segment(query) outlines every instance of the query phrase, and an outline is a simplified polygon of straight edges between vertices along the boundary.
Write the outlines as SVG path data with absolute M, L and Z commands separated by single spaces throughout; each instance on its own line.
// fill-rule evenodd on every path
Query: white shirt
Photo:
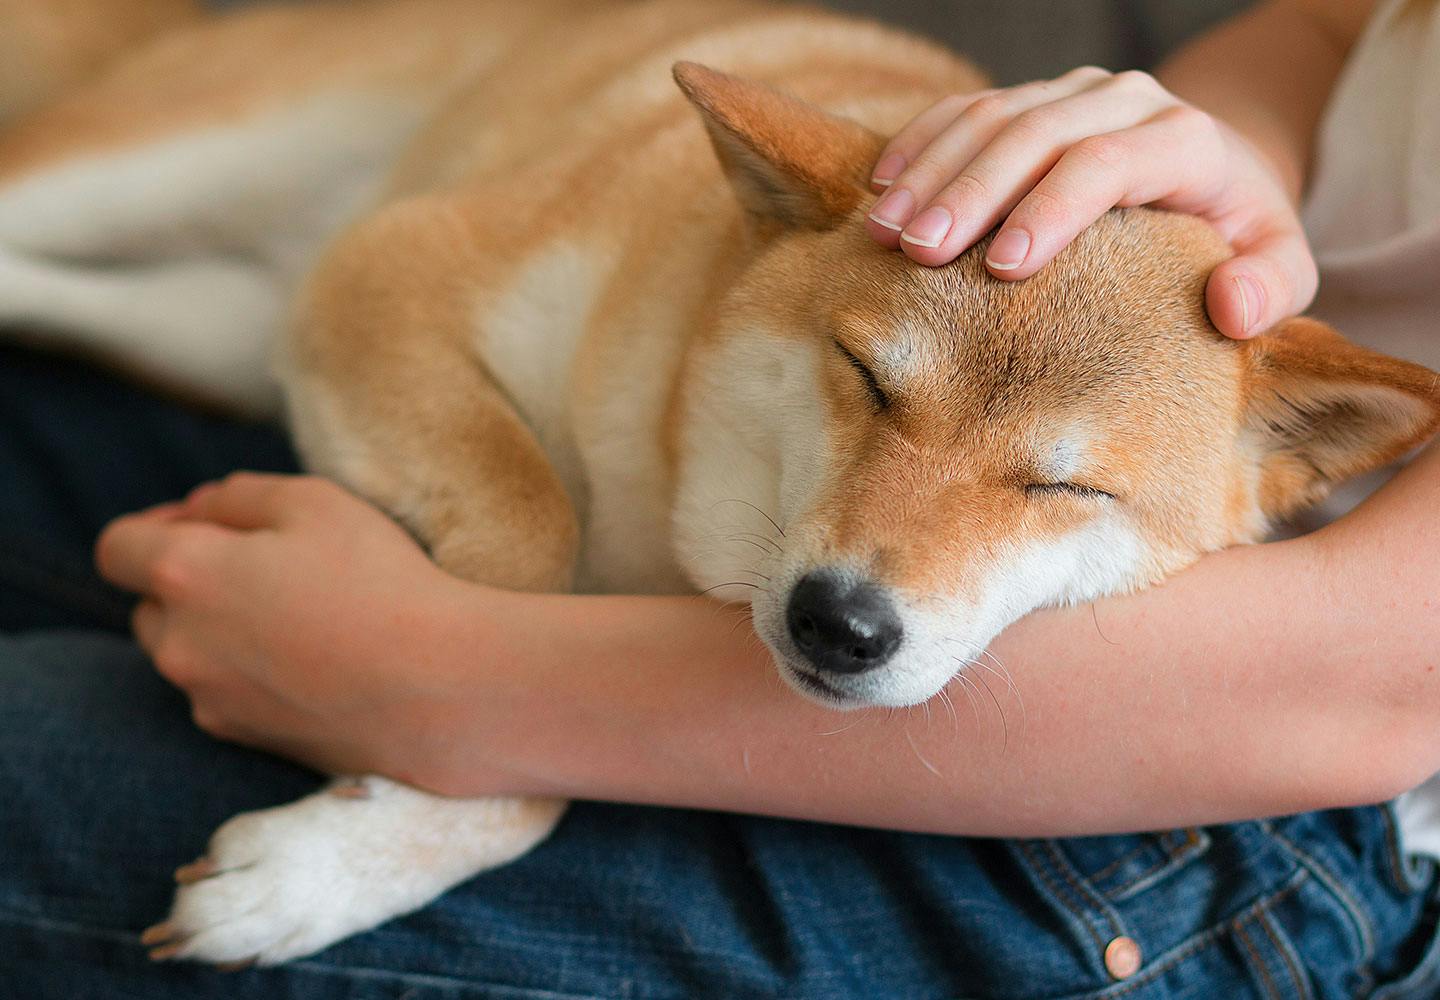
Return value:
M 1440 0 L 1392 0 L 1382 3 L 1352 53 L 1333 94 L 1318 136 L 1315 174 L 1303 216 L 1321 272 L 1320 294 L 1312 311 L 1357 343 L 1440 370 Z M 1440 775 L 1397 801 L 1402 839 L 1407 850 L 1440 858 Z M 1389 477 L 1377 475 L 1344 488 L 1305 521 L 1310 528 L 1345 513 Z

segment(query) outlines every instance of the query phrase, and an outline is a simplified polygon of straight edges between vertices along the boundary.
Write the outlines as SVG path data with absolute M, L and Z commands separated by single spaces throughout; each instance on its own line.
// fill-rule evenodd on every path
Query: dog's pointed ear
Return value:
M 1440 430 L 1440 376 L 1421 366 L 1356 347 L 1322 322 L 1302 317 L 1244 345 L 1248 358 L 1245 428 L 1259 445 L 1259 503 L 1265 514 L 1281 518 L 1323 498 L 1336 483 L 1393 462 Z
M 867 194 L 868 175 L 883 145 L 883 139 L 857 123 L 834 115 L 758 83 L 743 80 L 692 62 L 679 62 L 672 69 L 677 83 L 702 116 L 723 169 L 743 205 L 753 216 L 790 226 L 825 229 L 846 218 Z

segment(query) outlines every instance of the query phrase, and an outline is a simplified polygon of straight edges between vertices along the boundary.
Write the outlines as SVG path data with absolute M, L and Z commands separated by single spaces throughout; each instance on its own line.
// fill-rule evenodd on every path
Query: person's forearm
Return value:
M 938 702 L 911 711 L 838 713 L 814 706 L 784 687 L 744 617 L 694 598 L 484 597 L 482 620 L 503 622 L 464 637 L 457 648 L 492 647 L 507 675 L 454 701 L 439 731 L 462 734 L 480 718 L 472 771 L 462 735 L 409 776 L 451 794 L 515 792 L 696 807 L 968 835 L 1069 835 L 1204 823 L 1372 801 L 1397 793 L 1434 757 L 1427 706 L 1440 704 L 1430 656 L 1440 636 L 1426 601 L 1440 597 L 1439 545 L 1440 525 L 1431 527 L 1428 499 L 1440 485 L 1440 456 L 1431 454 L 1351 523 L 1307 539 L 1220 552 L 1158 589 L 1091 607 L 1037 613 L 1013 627 L 992 646 L 1016 688 L 982 665 L 948 689 L 955 712 Z
M 1155 74 L 1175 94 L 1221 119 L 1242 134 L 1272 162 L 1291 196 L 1298 201 L 1308 174 L 1317 124 L 1349 50 L 1373 2 L 1360 0 L 1271 0 L 1227 21 L 1183 46 Z

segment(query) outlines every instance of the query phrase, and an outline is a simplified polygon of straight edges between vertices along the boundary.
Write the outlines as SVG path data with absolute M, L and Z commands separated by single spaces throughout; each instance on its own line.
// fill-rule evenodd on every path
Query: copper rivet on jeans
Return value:
M 1138 972 L 1142 963 L 1142 953 L 1137 941 L 1127 936 L 1119 936 L 1110 941 L 1104 952 L 1104 964 L 1110 975 L 1117 980 L 1123 980 Z

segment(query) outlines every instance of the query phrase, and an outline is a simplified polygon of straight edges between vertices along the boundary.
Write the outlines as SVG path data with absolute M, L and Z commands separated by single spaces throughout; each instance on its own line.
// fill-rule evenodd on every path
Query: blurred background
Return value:
M 819 5 L 866 15 L 923 33 L 971 57 L 1002 85 L 1058 75 L 1081 64 L 1094 64 L 1110 69 L 1151 68 L 1190 35 L 1252 4 L 1256 0 L 819 0 Z M 214 6 L 234 6 L 249 0 L 210 0 Z
M 1081 64 L 1094 64 L 1113 70 L 1152 67 L 1187 37 L 1252 4 L 1255 0 L 824 0 L 823 6 L 869 15 L 929 35 L 972 58 L 1003 85 L 1054 76 Z

